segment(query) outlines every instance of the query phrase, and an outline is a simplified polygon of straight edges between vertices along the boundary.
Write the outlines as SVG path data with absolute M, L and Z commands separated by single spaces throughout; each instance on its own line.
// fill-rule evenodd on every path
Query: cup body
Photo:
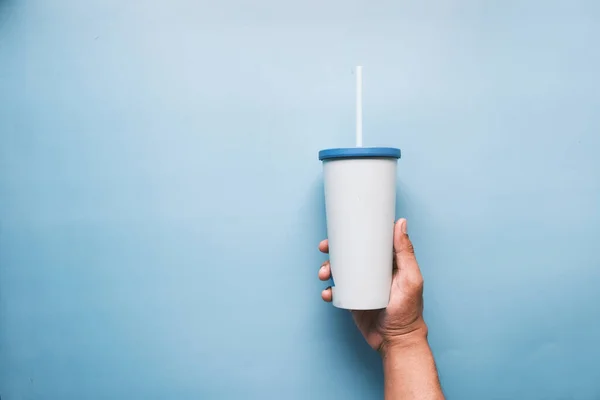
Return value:
M 395 216 L 397 157 L 342 157 L 323 160 L 324 185 L 329 253 L 332 275 L 334 281 L 333 294 L 333 305 L 339 308 L 358 310 L 380 309 L 387 307 L 389 301 L 393 266 L 393 235 Z

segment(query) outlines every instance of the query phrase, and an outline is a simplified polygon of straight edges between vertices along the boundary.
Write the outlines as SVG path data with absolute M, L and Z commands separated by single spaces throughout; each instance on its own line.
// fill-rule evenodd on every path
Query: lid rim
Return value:
M 370 158 L 393 158 L 397 159 L 401 158 L 401 150 L 397 148 L 387 147 L 353 147 L 351 148 L 332 148 L 319 151 L 319 160 L 323 161 L 335 159 Z

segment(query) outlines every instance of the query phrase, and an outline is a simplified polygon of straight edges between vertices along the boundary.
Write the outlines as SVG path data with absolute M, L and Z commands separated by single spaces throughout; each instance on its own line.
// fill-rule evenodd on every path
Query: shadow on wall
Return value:
M 440 230 L 439 226 L 436 222 L 435 210 L 428 209 L 419 196 L 419 192 L 413 189 L 402 180 L 397 180 L 396 213 L 396 218 L 407 218 L 409 236 L 415 247 L 415 252 L 420 268 L 425 280 L 425 290 L 424 295 L 425 307 L 424 312 L 426 321 L 429 328 L 429 341 L 436 356 L 455 347 L 453 325 L 445 306 L 441 301 L 443 294 L 449 288 L 446 280 L 447 274 L 443 257 L 439 257 L 441 253 L 452 256 L 452 249 L 448 249 L 446 243 L 449 232 Z
M 11 15 L 15 12 L 16 4 L 16 0 L 0 0 L 0 28 L 2 28 L 5 24 L 11 17 Z

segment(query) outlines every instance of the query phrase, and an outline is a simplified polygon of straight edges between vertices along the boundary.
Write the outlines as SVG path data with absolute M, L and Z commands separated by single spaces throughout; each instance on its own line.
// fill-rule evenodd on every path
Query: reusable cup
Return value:
M 319 159 L 323 161 L 323 166 L 327 227 L 330 263 L 334 285 L 332 289 L 333 305 L 339 308 L 357 310 L 381 309 L 387 307 L 389 301 L 393 269 L 393 233 L 395 218 L 396 180 L 397 161 L 401 154 L 400 149 L 383 147 L 358 147 L 350 148 L 325 149 L 319 152 Z

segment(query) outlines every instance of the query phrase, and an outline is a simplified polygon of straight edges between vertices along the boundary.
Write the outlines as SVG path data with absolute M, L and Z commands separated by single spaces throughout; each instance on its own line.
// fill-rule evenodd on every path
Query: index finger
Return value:
M 329 251 L 329 246 L 328 239 L 325 239 L 320 242 L 318 247 L 320 251 L 324 253 L 328 253 Z

